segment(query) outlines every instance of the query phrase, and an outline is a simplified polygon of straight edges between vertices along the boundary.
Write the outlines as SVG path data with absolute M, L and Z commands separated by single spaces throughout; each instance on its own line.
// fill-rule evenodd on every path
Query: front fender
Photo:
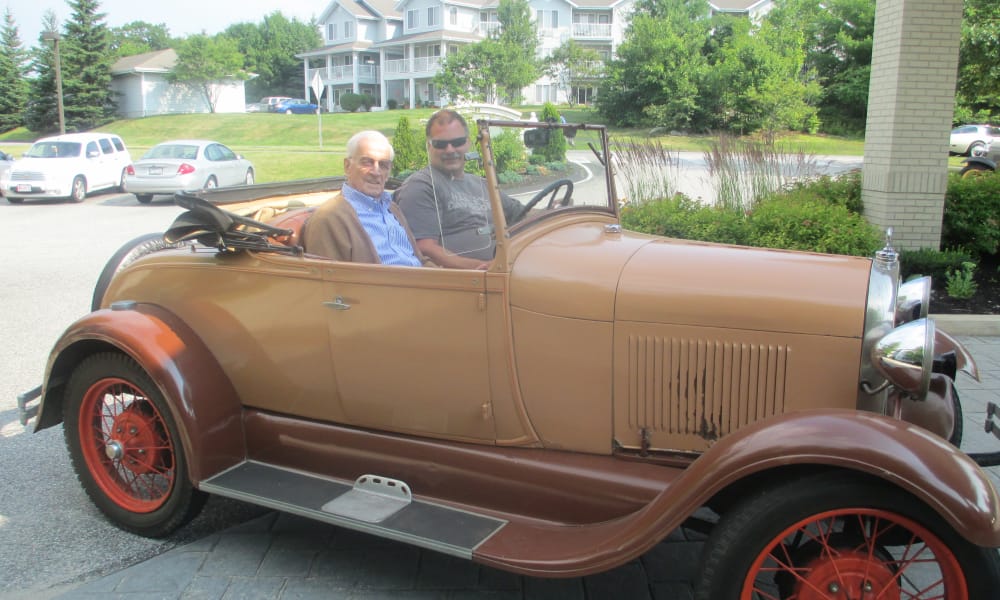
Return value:
M 155 383 L 166 400 L 179 432 L 188 461 L 191 480 L 196 483 L 242 460 L 246 454 L 241 415 L 241 403 L 231 383 L 216 359 L 197 334 L 175 315 L 156 305 L 121 302 L 111 308 L 95 311 L 73 323 L 60 337 L 49 357 L 36 431 L 61 423 L 64 390 L 71 373 L 82 360 L 95 353 L 115 350 L 125 353 L 138 362 Z
M 989 170 L 996 171 L 997 167 L 997 163 L 990 159 L 983 157 L 970 157 L 961 161 L 962 164 L 973 165 L 973 164 L 987 167 Z
M 942 438 L 918 426 L 872 413 L 847 410 L 790 413 L 757 423 L 721 440 L 693 464 L 681 477 L 692 488 L 702 488 L 697 494 L 703 494 L 708 481 L 713 494 L 747 477 L 775 468 L 805 464 L 824 465 L 868 473 L 904 489 L 932 508 L 966 539 L 975 544 L 987 547 L 1000 547 L 1000 499 L 988 476 L 966 455 Z

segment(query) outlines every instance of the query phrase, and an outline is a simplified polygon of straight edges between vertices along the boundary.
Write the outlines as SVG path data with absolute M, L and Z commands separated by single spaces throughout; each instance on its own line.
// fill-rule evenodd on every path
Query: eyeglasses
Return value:
M 455 148 L 463 146 L 467 143 L 468 139 L 466 135 L 462 137 L 445 140 L 431 139 L 430 143 L 433 148 L 440 150 L 444 150 L 450 145 Z
M 362 168 L 366 170 L 371 170 L 377 168 L 382 171 L 391 171 L 393 163 L 393 160 L 388 160 L 376 161 L 369 157 L 361 157 L 358 161 Z

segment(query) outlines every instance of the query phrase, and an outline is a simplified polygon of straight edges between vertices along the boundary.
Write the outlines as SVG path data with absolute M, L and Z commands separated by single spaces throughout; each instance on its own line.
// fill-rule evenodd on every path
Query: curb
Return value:
M 943 330 L 953 335 L 976 336 L 1000 336 L 1000 315 L 966 315 L 944 314 L 930 314 L 929 316 Z

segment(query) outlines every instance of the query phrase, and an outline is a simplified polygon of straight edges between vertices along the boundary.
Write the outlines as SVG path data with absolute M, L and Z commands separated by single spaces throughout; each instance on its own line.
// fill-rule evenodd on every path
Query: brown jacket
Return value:
M 335 195 L 318 207 L 303 227 L 302 244 L 307 253 L 327 257 L 339 261 L 369 263 L 381 263 L 371 238 L 364 229 L 354 209 L 339 190 Z M 389 209 L 404 228 L 416 255 L 425 266 L 434 266 L 417 248 L 416 242 L 401 211 L 395 203 L 391 203 Z

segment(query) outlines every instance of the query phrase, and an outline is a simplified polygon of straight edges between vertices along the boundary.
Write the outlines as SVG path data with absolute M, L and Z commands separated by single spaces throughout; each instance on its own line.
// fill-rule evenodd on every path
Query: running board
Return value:
M 408 486 L 402 482 L 373 475 L 361 476 L 354 486 L 335 480 L 253 461 L 245 461 L 202 482 L 198 488 L 204 491 L 390 539 L 401 541 L 461 558 L 471 559 L 474 550 L 506 525 L 508 521 L 411 498 Z

